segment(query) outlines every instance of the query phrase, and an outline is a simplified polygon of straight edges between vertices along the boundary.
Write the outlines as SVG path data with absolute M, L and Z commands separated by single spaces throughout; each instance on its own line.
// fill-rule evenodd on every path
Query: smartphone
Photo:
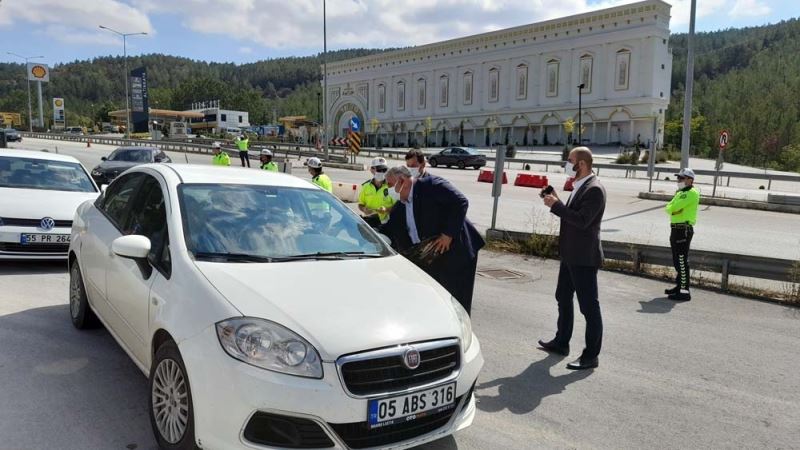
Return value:
M 540 194 L 539 194 L 541 198 L 543 198 L 547 195 L 551 194 L 554 192 L 554 188 L 550 185 L 547 186 L 541 190 Z

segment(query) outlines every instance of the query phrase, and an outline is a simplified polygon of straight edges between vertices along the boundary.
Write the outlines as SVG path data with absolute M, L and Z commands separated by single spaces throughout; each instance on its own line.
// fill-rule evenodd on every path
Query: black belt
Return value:
M 671 224 L 672 229 L 673 228 L 694 228 L 692 227 L 694 226 L 689 223 L 675 223 Z

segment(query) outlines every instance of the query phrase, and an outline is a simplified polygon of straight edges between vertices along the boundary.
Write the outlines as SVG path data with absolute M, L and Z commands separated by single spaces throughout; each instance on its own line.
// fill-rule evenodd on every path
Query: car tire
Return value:
M 458 161 L 457 166 L 458 168 L 463 170 L 466 167 L 464 162 L 462 161 Z
M 478 170 L 482 167 L 480 165 L 477 165 L 473 166 L 474 169 Z
M 198 449 L 195 438 L 193 406 L 190 386 L 185 366 L 177 346 L 173 341 L 169 340 L 161 345 L 156 352 L 149 376 L 149 413 L 154 435 L 160 449 L 171 450 L 194 450 Z
M 100 324 L 99 320 L 89 305 L 88 300 L 79 265 L 75 260 L 70 269 L 69 307 L 71 319 L 73 326 L 78 329 L 86 329 L 97 328 Z
M 429 162 L 432 168 L 433 166 L 434 168 L 438 166 L 438 162 L 436 158 L 432 158 L 428 160 L 430 161 Z

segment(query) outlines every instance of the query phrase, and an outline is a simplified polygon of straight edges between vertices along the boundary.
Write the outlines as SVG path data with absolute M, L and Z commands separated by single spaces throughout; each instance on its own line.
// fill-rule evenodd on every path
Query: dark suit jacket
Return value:
M 412 200 L 415 222 L 420 240 L 445 234 L 453 238 L 450 250 L 439 259 L 444 264 L 461 267 L 475 259 L 480 248 L 486 244 L 483 239 L 466 217 L 469 202 L 464 195 L 443 178 L 433 175 L 428 175 L 415 180 Z M 391 238 L 395 249 L 402 251 L 412 246 L 406 223 L 406 205 L 399 201 L 392 209 L 388 222 L 380 229 Z
M 560 218 L 559 250 L 561 261 L 567 264 L 573 265 L 598 267 L 602 265 L 603 255 L 600 237 L 601 224 L 606 202 L 606 191 L 595 175 L 591 175 L 589 179 L 578 190 L 573 192 L 569 207 L 560 201 L 551 206 L 551 212 Z

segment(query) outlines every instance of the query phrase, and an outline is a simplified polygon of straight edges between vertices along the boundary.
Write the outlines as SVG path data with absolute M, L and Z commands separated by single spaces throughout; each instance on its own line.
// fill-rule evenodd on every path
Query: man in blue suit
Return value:
M 478 252 L 486 243 L 475 228 L 467 219 L 468 199 L 443 178 L 433 175 L 428 175 L 422 178 L 414 178 L 405 166 L 391 168 L 386 175 L 390 195 L 398 201 L 392 210 L 388 222 L 381 227 L 381 231 L 391 238 L 395 249 L 403 251 L 427 239 L 434 239 L 430 244 L 437 256 L 430 265 L 421 268 L 448 290 L 455 299 L 470 313 L 473 294 Z

